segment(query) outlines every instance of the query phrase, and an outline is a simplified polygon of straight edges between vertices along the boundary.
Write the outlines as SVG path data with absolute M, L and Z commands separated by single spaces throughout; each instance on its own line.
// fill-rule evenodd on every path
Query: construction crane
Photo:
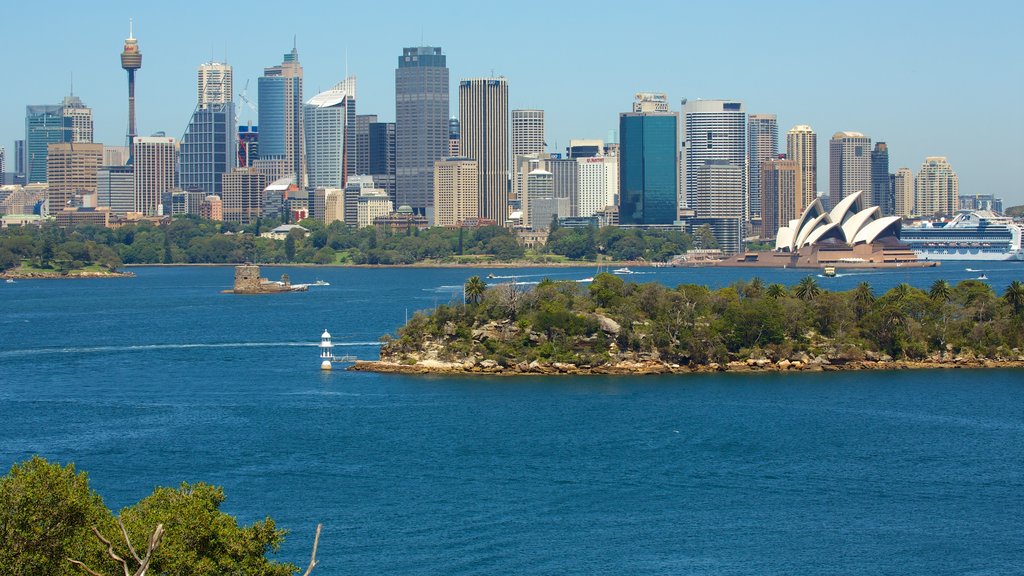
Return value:
M 249 80 L 247 80 L 243 89 L 238 95 L 239 99 L 251 109 L 253 113 L 258 113 L 258 109 L 249 99 L 247 95 Z M 236 109 L 236 126 L 239 122 L 239 119 L 237 117 L 237 107 Z

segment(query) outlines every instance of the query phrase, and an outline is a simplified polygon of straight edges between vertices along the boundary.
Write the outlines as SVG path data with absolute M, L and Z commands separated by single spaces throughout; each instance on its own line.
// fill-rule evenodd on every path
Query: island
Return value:
M 488 286 L 479 276 L 465 283 L 465 301 L 439 306 L 428 312 L 418 312 L 393 335 L 383 336 L 379 361 L 357 361 L 350 370 L 418 374 L 566 375 L 571 374 L 657 374 L 703 372 L 812 371 L 957 367 L 1024 367 L 1024 283 L 1014 280 L 1000 296 L 983 282 L 969 279 L 954 285 L 939 279 L 926 291 L 903 283 L 877 296 L 868 282 L 846 292 L 824 291 L 810 275 L 793 287 L 765 283 L 758 278 L 715 290 L 689 283 L 672 288 L 656 283 L 633 283 L 611 274 L 598 274 L 587 288 L 576 282 L 545 280 L 530 291 L 512 282 Z

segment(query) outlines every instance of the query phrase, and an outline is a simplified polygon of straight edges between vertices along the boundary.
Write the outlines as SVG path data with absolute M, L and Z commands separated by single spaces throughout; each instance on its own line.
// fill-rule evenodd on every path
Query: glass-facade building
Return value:
M 68 143 L 72 141 L 73 133 L 72 118 L 64 115 L 63 105 L 28 105 L 26 109 L 25 140 L 25 172 L 28 183 L 47 182 L 47 167 L 48 145 L 52 143 Z
M 433 211 L 433 170 L 435 161 L 447 156 L 449 148 L 449 106 L 450 102 L 449 75 L 445 56 L 440 47 L 413 47 L 404 49 L 398 60 L 396 76 L 396 205 L 408 205 L 417 213 L 423 215 Z
M 391 199 L 397 209 L 396 198 L 396 124 L 392 122 L 373 122 L 368 125 L 368 172 L 372 177 L 377 188 L 385 190 Z
M 224 104 L 212 104 L 205 108 L 197 109 L 194 113 L 180 145 L 179 168 L 179 186 L 186 191 L 201 191 L 207 194 L 222 195 L 222 175 L 232 170 L 235 166 L 238 142 L 236 136 L 234 109 L 233 102 Z
M 619 214 L 620 224 L 635 225 L 673 224 L 677 218 L 678 162 L 678 116 L 673 113 L 622 113 L 620 117 L 619 133 L 620 137 L 620 199 Z
M 888 216 L 896 214 L 895 191 L 890 179 L 889 166 L 889 154 L 886 142 L 877 142 L 871 154 L 872 192 L 873 203 L 880 207 L 882 214 Z

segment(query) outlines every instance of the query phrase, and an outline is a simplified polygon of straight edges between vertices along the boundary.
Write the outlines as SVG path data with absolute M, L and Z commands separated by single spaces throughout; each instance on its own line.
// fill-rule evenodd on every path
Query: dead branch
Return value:
M 159 544 L 164 532 L 163 524 L 158 524 L 150 538 L 145 557 L 140 559 L 130 540 L 122 521 L 118 518 L 118 523 L 126 543 L 133 557 L 140 566 L 132 573 L 127 561 L 115 552 L 112 542 L 103 536 L 96 526 L 92 529 L 98 540 L 107 547 L 106 553 L 112 559 L 121 564 L 125 576 L 145 576 L 152 560 L 152 555 Z M 82 562 L 78 560 L 67 558 L 68 561 L 84 570 L 92 576 L 104 576 L 91 569 Z
M 312 571 L 319 563 L 316 559 L 316 555 L 318 544 L 319 538 L 321 533 L 322 525 L 318 523 L 312 550 L 311 561 L 303 576 L 309 576 Z

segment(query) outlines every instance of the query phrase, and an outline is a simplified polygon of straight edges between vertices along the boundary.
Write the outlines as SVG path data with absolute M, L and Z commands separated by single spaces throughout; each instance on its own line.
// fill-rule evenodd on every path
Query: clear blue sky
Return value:
M 235 69 L 236 94 L 249 78 L 251 98 L 263 67 L 278 64 L 296 36 L 308 97 L 344 78 L 347 47 L 349 72 L 358 76 L 358 112 L 394 119 L 394 69 L 402 46 L 441 45 L 447 55 L 452 80 L 495 73 L 508 77 L 512 108 L 538 107 L 547 112 L 547 142 L 563 148 L 570 138 L 605 138 L 637 91 L 667 92 L 675 110 L 681 97 L 743 99 L 750 113 L 777 113 L 782 134 L 795 124 L 810 124 L 819 135 L 819 190 L 827 190 L 827 140 L 835 131 L 852 130 L 889 143 L 892 170 L 905 165 L 917 171 L 926 155 L 947 156 L 960 177 L 961 193 L 995 193 L 1011 204 L 1024 204 L 1024 185 L 1019 173 L 1024 163 L 1024 5 L 1015 1 L 873 1 L 830 3 L 808 1 L 711 3 L 606 1 L 525 3 L 473 1 L 425 2 L 197 2 L 99 2 L 88 5 L 55 0 L 44 7 L 23 1 L 4 7 L 2 41 L 9 70 L 0 95 L 0 141 L 13 163 L 13 140 L 23 137 L 25 104 L 57 103 L 68 91 L 73 72 L 75 94 L 94 110 L 97 141 L 122 144 L 127 124 L 125 75 L 118 63 L 130 15 L 145 59 L 137 83 L 139 134 L 163 131 L 180 138 L 195 104 L 195 67 L 202 62 L 226 56 Z

